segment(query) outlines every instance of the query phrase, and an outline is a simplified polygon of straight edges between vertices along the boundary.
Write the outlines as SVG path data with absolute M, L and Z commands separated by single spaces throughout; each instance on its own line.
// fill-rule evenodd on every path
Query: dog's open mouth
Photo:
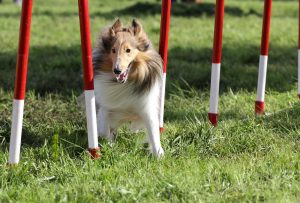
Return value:
M 128 66 L 126 70 L 127 71 L 125 71 L 120 74 L 116 76 L 117 81 L 120 83 L 125 83 L 127 81 L 129 72 L 132 65 L 132 61 Z
M 128 76 L 129 68 L 127 68 L 126 71 L 118 75 L 117 76 L 116 78 L 119 83 L 125 83 L 127 80 Z

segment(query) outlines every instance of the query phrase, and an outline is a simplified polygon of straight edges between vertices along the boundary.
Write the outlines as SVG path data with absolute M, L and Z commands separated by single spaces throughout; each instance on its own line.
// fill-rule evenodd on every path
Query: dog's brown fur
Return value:
M 134 84 L 134 91 L 140 93 L 149 91 L 155 81 L 161 79 L 162 69 L 162 60 L 159 54 L 154 49 L 150 41 L 139 22 L 134 19 L 130 27 L 124 27 L 118 18 L 113 25 L 103 30 L 101 33 L 96 46 L 93 52 L 93 65 L 95 70 L 99 70 L 105 72 L 112 72 L 114 68 L 116 61 L 120 64 L 121 69 L 124 70 L 131 66 L 128 76 L 128 82 Z

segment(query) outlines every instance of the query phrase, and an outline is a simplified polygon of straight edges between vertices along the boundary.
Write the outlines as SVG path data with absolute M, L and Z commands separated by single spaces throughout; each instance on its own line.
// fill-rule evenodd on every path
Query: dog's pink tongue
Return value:
M 126 73 L 122 73 L 119 77 L 119 80 L 122 80 L 120 81 L 124 80 L 125 74 Z
M 126 76 L 127 76 L 127 72 L 120 74 L 119 79 L 121 81 L 125 80 Z

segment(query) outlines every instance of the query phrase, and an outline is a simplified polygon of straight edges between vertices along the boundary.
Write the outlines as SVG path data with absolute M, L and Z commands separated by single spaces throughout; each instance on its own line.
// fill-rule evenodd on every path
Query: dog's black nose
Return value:
M 117 76 L 118 75 L 121 73 L 121 70 L 116 68 L 115 67 L 114 72 Z

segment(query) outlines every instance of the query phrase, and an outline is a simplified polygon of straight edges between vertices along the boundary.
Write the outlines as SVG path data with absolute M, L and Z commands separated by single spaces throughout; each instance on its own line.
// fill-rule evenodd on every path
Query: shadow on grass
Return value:
M 292 131 L 296 132 L 298 133 L 293 133 L 290 138 L 297 141 L 300 141 L 300 128 L 299 130 L 300 122 L 300 108 L 299 104 L 291 107 L 287 109 L 284 109 L 275 113 L 271 115 L 266 116 L 262 118 L 264 120 L 264 124 L 270 128 L 270 129 L 274 129 L 275 132 L 282 134 L 282 135 L 284 139 L 286 135 Z
M 188 17 L 193 17 L 206 15 L 207 16 L 214 16 L 215 10 L 215 4 L 213 3 L 203 3 L 199 4 L 193 3 L 172 3 L 171 11 L 171 15 L 175 16 Z M 108 16 L 112 16 L 119 15 L 117 16 L 130 15 L 138 16 L 153 15 L 160 14 L 161 12 L 161 3 L 139 2 L 138 3 L 120 10 L 115 10 L 111 12 Z M 246 14 L 239 7 L 231 6 L 225 6 L 225 13 L 226 13 L 233 16 L 242 16 Z
M 101 8 L 99 11 L 90 13 L 90 18 L 94 18 L 101 17 L 108 19 L 113 19 L 118 16 L 132 16 L 139 17 L 151 15 L 161 15 L 161 3 L 145 2 L 138 2 L 122 9 L 118 9 L 108 12 L 101 12 Z M 215 3 L 203 3 L 199 4 L 193 3 L 172 3 L 171 12 L 171 16 L 187 17 L 191 17 L 208 16 L 213 17 L 215 13 Z M 38 10 L 33 13 L 33 16 L 48 16 L 52 18 L 74 16 L 78 16 L 78 12 L 66 11 L 68 12 L 58 12 L 50 10 Z M 254 15 L 261 16 L 261 14 L 256 11 L 252 9 L 247 13 L 238 7 L 225 5 L 225 13 L 229 15 L 239 17 L 243 16 Z M 0 13 L 0 17 L 6 18 L 11 17 L 20 17 L 20 13 L 15 13 L 9 12 L 11 13 Z
M 220 87 L 221 92 L 230 88 L 234 90 L 245 89 L 251 91 L 255 91 L 257 86 L 259 53 L 259 47 L 251 45 L 236 44 L 229 47 L 225 44 L 223 48 L 223 53 L 221 70 Z M 185 80 L 189 85 L 198 89 L 208 89 L 210 85 L 211 61 L 212 50 L 208 48 L 198 49 L 185 49 L 179 47 L 171 49 L 169 52 L 168 67 L 168 89 L 172 89 L 171 83 L 178 82 L 183 87 L 185 86 L 183 80 Z M 294 88 L 297 81 L 297 49 L 292 47 L 285 47 L 273 46 L 271 43 L 270 47 L 268 73 L 267 74 L 267 89 L 280 92 L 288 91 Z
M 28 77 L 27 84 L 27 90 L 33 90 L 42 95 L 48 92 L 61 94 L 69 97 L 72 92 L 79 93 L 83 90 L 83 83 L 80 45 L 66 48 L 53 46 L 37 47 L 31 47 L 30 51 Z M 211 62 L 211 58 L 212 50 L 208 48 L 198 49 L 193 49 L 177 47 L 169 50 L 168 69 L 168 79 L 167 88 L 168 92 L 173 88 L 172 84 L 177 83 L 183 88 L 186 88 L 185 80 L 191 87 L 201 90 L 207 90 L 210 84 Z M 224 44 L 220 84 L 221 93 L 229 88 L 233 90 L 245 89 L 251 91 L 256 91 L 259 53 L 259 47 L 248 45 L 237 44 L 229 47 Z M 270 45 L 269 62 L 267 80 L 267 89 L 280 92 L 287 91 L 293 89 L 297 80 L 297 54 L 296 47 L 279 47 Z M 0 87 L 7 91 L 12 91 L 14 82 L 16 58 L 16 53 L 12 53 L 0 52 Z
M 78 92 L 83 90 L 83 84 L 82 69 L 80 45 L 67 48 L 62 48 L 54 46 L 36 47 L 31 47 L 30 49 L 27 84 L 27 90 L 33 90 L 43 95 L 45 92 L 56 92 L 68 95 L 73 91 Z M 15 75 L 16 59 L 17 53 L 0 53 L 0 86 L 5 90 L 13 90 Z

